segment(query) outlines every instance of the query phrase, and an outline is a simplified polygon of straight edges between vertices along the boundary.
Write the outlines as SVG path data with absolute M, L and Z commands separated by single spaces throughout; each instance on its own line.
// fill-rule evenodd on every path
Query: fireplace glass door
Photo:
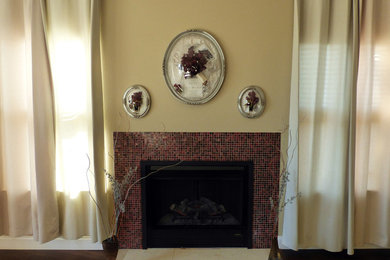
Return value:
M 251 247 L 251 215 L 252 201 L 250 188 L 252 167 L 251 162 L 197 162 L 183 162 L 179 165 L 162 170 L 147 177 L 143 183 L 142 189 L 143 205 L 143 248 L 154 247 Z M 147 161 L 142 161 L 141 166 L 143 177 L 164 166 L 172 164 L 175 162 Z

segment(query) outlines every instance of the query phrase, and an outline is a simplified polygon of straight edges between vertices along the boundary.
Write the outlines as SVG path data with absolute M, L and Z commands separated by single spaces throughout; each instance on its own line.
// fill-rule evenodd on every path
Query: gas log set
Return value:
M 186 198 L 177 204 L 173 203 L 169 208 L 171 212 L 162 217 L 159 222 L 159 225 L 238 225 L 239 221 L 231 214 L 227 212 L 224 206 L 202 196 L 199 200 L 190 200 Z

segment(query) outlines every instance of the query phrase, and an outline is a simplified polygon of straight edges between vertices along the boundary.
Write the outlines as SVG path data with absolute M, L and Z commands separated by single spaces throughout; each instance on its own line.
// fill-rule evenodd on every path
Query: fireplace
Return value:
M 253 181 L 252 185 L 248 182 L 249 187 L 248 192 L 253 191 L 248 195 L 253 197 L 252 205 L 248 210 L 248 215 L 252 215 L 252 222 L 247 224 L 252 227 L 251 234 L 251 248 L 270 248 L 274 219 L 270 207 L 270 196 L 277 200 L 279 183 L 280 147 L 280 133 L 207 133 L 157 132 L 114 132 L 115 152 L 115 177 L 118 181 L 122 180 L 130 168 L 136 167 L 135 178 L 141 178 L 140 161 L 166 161 L 171 162 L 175 161 L 226 162 L 252 162 L 253 170 L 251 177 Z M 121 219 L 118 237 L 120 248 L 130 248 L 139 249 L 144 248 L 144 232 L 143 224 L 141 183 L 137 183 L 130 191 L 126 205 L 126 210 Z M 203 196 L 217 204 L 228 207 L 225 202 L 221 202 L 208 196 Z M 180 204 L 185 198 L 180 198 L 169 204 Z M 165 211 L 171 211 L 165 207 Z M 197 229 L 202 229 L 201 225 Z
M 232 162 L 204 161 L 186 161 L 174 166 L 159 171 L 146 178 L 142 186 L 142 206 L 143 248 L 158 247 L 252 247 L 252 193 L 253 181 L 252 177 L 253 163 L 248 161 L 242 162 L 236 161 Z M 176 164 L 171 161 L 141 161 L 141 173 L 143 177 L 165 166 Z

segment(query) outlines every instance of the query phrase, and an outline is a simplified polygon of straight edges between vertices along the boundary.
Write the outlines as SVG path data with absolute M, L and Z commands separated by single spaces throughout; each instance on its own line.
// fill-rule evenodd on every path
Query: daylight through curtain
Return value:
M 295 3 L 294 48 L 290 108 L 291 145 L 288 152 L 290 179 L 287 197 L 301 191 L 301 197 L 294 203 L 286 207 L 280 243 L 293 249 L 304 248 L 320 248 L 332 251 L 339 251 L 346 248 L 351 255 L 354 248 L 370 244 L 389 247 L 389 205 L 390 167 L 387 163 L 390 159 L 386 151 L 389 129 L 389 87 L 390 79 L 387 72 L 389 68 L 389 24 L 389 1 L 328 0 L 297 0 Z
M 356 233 L 356 246 L 371 244 L 377 246 L 390 247 L 390 154 L 387 149 L 390 145 L 390 38 L 390 1 L 382 0 L 365 0 L 362 6 L 362 27 L 360 41 L 360 57 L 357 90 L 357 112 L 356 165 L 356 183 L 355 187 L 356 205 L 356 221 L 355 225 Z
M 0 2 L 0 54 L 0 135 L 0 234 L 13 236 L 32 235 L 42 243 L 60 236 L 69 239 L 77 239 L 83 236 L 91 236 L 93 241 L 104 239 L 109 234 L 102 227 L 105 222 L 107 212 L 104 197 L 103 152 L 102 125 L 100 54 L 99 36 L 100 32 L 100 1 L 81 0 L 63 1 L 5 0 Z M 101 213 L 90 196 L 89 190 L 100 205 Z M 97 109 L 92 111 L 93 105 Z
M 59 232 L 58 226 L 59 220 L 55 186 L 54 137 L 54 121 L 51 80 L 42 22 L 40 4 L 36 1 L 6 0 L 0 2 L 0 38 L 1 42 L 0 49 L 0 96 L 1 100 L 0 121 L 0 234 L 15 236 L 29 235 L 34 234 L 34 238 L 42 242 L 48 241 L 58 236 Z

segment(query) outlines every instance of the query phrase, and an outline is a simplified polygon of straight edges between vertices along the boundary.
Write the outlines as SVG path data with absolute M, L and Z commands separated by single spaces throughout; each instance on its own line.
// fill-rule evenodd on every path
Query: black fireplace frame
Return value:
M 142 244 L 144 249 L 149 248 L 160 248 L 191 247 L 195 248 L 204 247 L 243 247 L 252 248 L 252 232 L 253 210 L 253 161 L 183 161 L 177 166 L 170 167 L 166 170 L 162 170 L 148 177 L 142 181 L 141 197 L 142 217 Z M 150 232 L 158 233 L 159 229 L 151 231 L 151 222 L 147 212 L 148 195 L 151 191 L 148 188 L 148 180 L 156 176 L 163 174 L 167 171 L 184 166 L 188 169 L 202 169 L 202 167 L 207 167 L 242 168 L 241 171 L 244 173 L 242 177 L 243 183 L 243 204 L 247 204 L 244 214 L 245 222 L 239 229 L 230 228 L 201 227 L 179 228 L 175 231 L 182 237 L 189 233 L 195 239 L 184 239 L 174 242 L 169 237 L 164 241 L 155 243 Z M 150 172 L 159 168 L 172 165 L 179 161 L 153 161 L 149 160 L 140 162 L 141 176 L 144 177 Z M 197 235 L 205 230 L 207 230 L 209 237 L 199 240 Z M 237 236 L 237 239 L 231 239 L 232 236 Z

